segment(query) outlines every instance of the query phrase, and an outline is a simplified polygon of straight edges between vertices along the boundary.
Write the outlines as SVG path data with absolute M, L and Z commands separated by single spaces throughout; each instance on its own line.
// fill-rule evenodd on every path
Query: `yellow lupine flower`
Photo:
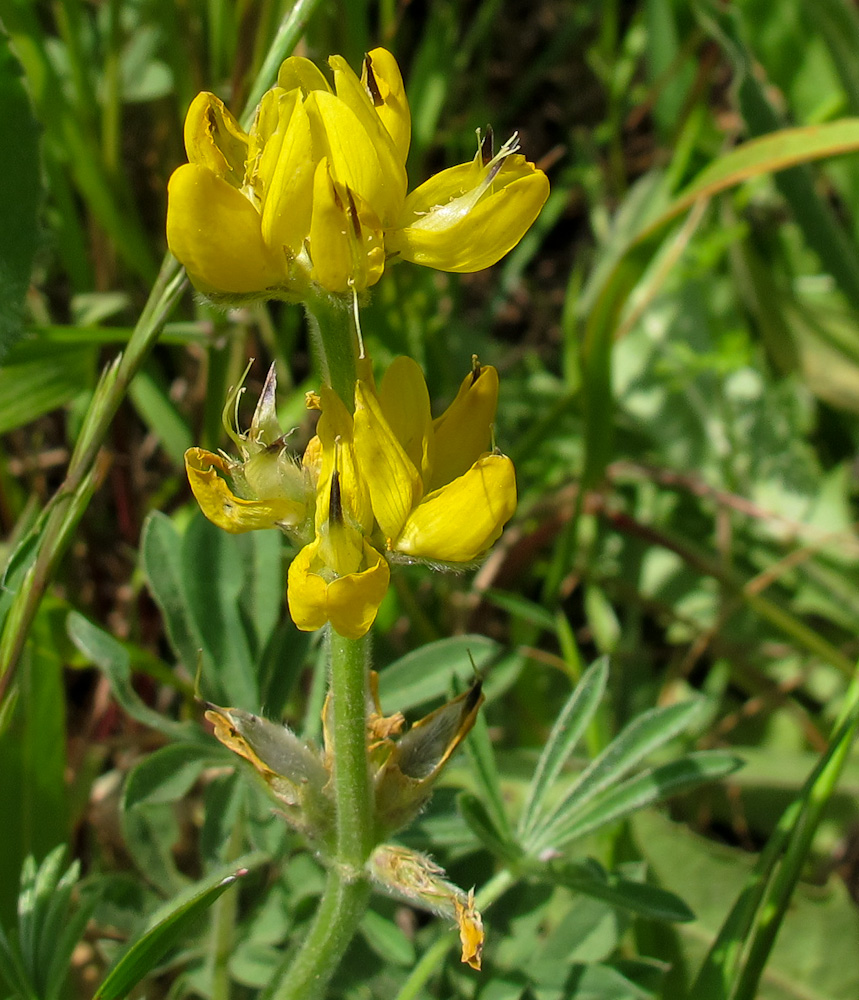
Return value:
M 340 56 L 330 57 L 334 89 L 313 62 L 292 56 L 280 68 L 277 85 L 264 95 L 247 134 L 216 96 L 201 92 L 189 107 L 184 134 L 189 163 L 179 167 L 169 180 L 167 242 L 198 288 L 215 298 L 272 297 L 301 300 L 313 293 L 311 283 L 335 295 L 369 288 L 377 282 L 392 255 L 447 271 L 474 271 L 494 263 L 518 242 L 535 219 L 549 193 L 546 176 L 516 152 L 515 136 L 495 155 L 484 139 L 474 160 L 436 175 L 408 196 L 405 164 L 410 142 L 410 115 L 401 73 L 393 56 L 379 47 L 366 55 L 360 80 Z
M 237 407 L 243 389 L 241 383 L 230 393 L 224 411 L 224 423 L 228 433 L 238 447 L 242 457 L 237 461 L 195 446 L 185 452 L 185 465 L 190 485 L 204 515 L 219 527 L 232 533 L 278 527 L 290 534 L 300 534 L 312 518 L 314 498 L 312 477 L 288 454 L 275 412 L 276 375 L 273 364 L 269 371 L 248 431 L 241 435 L 237 429 Z
M 360 379 L 356 385 L 354 447 L 361 475 L 367 483 L 373 512 L 389 551 L 410 558 L 450 564 L 468 564 L 482 556 L 498 537 L 516 508 L 515 471 L 509 457 L 488 451 L 497 402 L 498 380 L 496 369 L 476 365 L 448 410 L 433 423 L 430 418 L 428 393 L 419 366 L 409 358 L 398 358 L 387 371 L 377 395 L 370 384 Z
M 288 572 L 287 598 L 291 616 L 297 627 L 305 631 L 316 630 L 329 622 L 340 635 L 352 639 L 360 638 L 370 629 L 388 587 L 390 575 L 388 563 L 370 543 L 367 536 L 372 529 L 373 517 L 367 489 L 358 471 L 353 449 L 352 418 L 342 401 L 329 387 L 323 386 L 318 397 L 322 412 L 317 429 L 318 444 L 307 448 L 318 467 L 315 538 L 294 557 Z

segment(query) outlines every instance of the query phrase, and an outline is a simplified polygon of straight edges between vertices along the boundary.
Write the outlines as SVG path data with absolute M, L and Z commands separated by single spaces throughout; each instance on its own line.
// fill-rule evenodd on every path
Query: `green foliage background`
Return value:
M 549 172 L 553 193 L 533 231 L 492 271 L 459 278 L 403 264 L 389 269 L 363 313 L 364 337 L 379 366 L 405 351 L 423 364 L 433 399 L 444 406 L 476 353 L 502 373 L 496 441 L 518 466 L 520 509 L 487 563 L 465 578 L 402 567 L 380 613 L 375 655 L 385 708 L 417 717 L 470 675 L 469 651 L 488 678 L 485 720 L 405 842 L 433 854 L 460 884 L 482 886 L 506 870 L 511 882 L 487 912 L 486 969 L 478 977 L 450 958 L 448 929 L 378 897 L 331 992 L 341 998 L 478 997 L 484 1000 L 714 996 L 854 1000 L 859 990 L 856 838 L 859 765 L 842 737 L 843 777 L 797 857 L 801 881 L 756 993 L 752 980 L 694 987 L 699 967 L 779 820 L 826 750 L 859 655 L 856 507 L 859 383 L 859 16 L 851 2 L 577 0 L 318 3 L 299 50 L 319 60 L 340 51 L 357 67 L 365 50 L 383 43 L 399 58 L 414 118 L 411 182 L 472 156 L 476 126 L 519 135 L 523 151 Z M 192 696 L 199 661 L 205 698 L 282 718 L 317 739 L 324 679 L 319 642 L 284 621 L 285 544 L 275 533 L 226 538 L 199 516 L 190 500 L 181 460 L 187 446 L 223 447 L 222 402 L 252 355 L 251 394 L 277 359 L 282 420 L 300 449 L 311 433 L 303 393 L 313 386 L 303 318 L 294 306 L 217 312 L 185 290 L 127 387 L 109 366 L 119 351 L 136 358 L 136 325 L 163 259 L 166 180 L 182 159 L 183 114 L 198 89 L 213 89 L 239 112 L 288 4 L 134 0 L 0 0 L 0 108 L 8 136 L 0 151 L 0 523 L 3 529 L 2 654 L 27 634 L 15 671 L 2 658 L 0 892 L 0 996 L 123 996 L 138 977 L 103 979 L 118 952 L 170 911 L 139 966 L 148 996 L 251 997 L 268 984 L 312 913 L 322 874 L 252 780 L 205 732 Z M 695 727 L 663 733 L 648 761 L 655 768 L 689 749 L 726 749 L 746 763 L 727 778 L 598 830 L 536 866 L 521 862 L 514 833 L 539 753 L 574 685 L 598 654 L 611 656 L 607 687 L 562 773 L 576 774 L 646 710 L 704 696 Z M 87 419 L 115 383 L 124 402 L 96 435 Z M 99 459 L 66 480 L 71 451 L 84 440 Z M 740 144 L 786 128 L 803 129 L 735 151 Z M 26 616 L 16 595 L 45 592 Z M 56 888 L 72 855 L 81 866 Z M 26 919 L 16 916 L 22 871 Z

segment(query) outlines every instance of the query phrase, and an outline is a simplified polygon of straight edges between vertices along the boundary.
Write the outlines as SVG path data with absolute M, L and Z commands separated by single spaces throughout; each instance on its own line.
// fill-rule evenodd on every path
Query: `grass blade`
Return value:
M 189 897 L 184 894 L 172 901 L 156 915 L 154 923 L 122 956 L 95 993 L 95 1000 L 116 1000 L 127 995 L 131 989 L 155 968 L 165 954 L 218 897 L 249 870 L 245 866 L 226 876 L 219 873 L 194 886 L 195 892 Z

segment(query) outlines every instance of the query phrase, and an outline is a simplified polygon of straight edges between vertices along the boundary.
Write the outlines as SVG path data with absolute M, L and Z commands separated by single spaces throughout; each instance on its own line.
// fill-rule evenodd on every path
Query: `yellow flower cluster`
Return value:
M 198 288 L 216 299 L 272 297 L 301 301 L 320 289 L 337 294 L 361 291 L 377 283 L 390 259 L 402 258 L 447 271 L 471 272 L 490 266 L 515 246 L 536 218 L 550 190 L 545 174 L 519 154 L 515 137 L 494 152 L 490 135 L 484 138 L 473 161 L 442 171 L 407 195 L 406 163 L 412 126 L 402 78 L 394 56 L 379 47 L 366 55 L 360 79 L 339 55 L 330 58 L 334 87 L 310 60 L 292 56 L 281 65 L 276 86 L 264 95 L 247 134 L 217 96 L 201 92 L 191 105 L 185 123 L 185 143 L 189 162 L 173 172 L 168 189 L 167 242 Z
M 442 566 L 467 566 L 482 556 L 495 541 L 517 506 L 513 462 L 491 448 L 491 431 L 498 400 L 498 374 L 493 367 L 474 364 L 451 405 L 434 421 L 431 416 L 429 394 L 419 365 L 402 356 L 391 364 L 377 390 L 368 362 L 364 361 L 354 389 L 354 414 L 328 386 L 310 397 L 309 406 L 321 410 L 316 433 L 299 464 L 288 455 L 274 412 L 274 373 L 270 371 L 248 433 L 237 434 L 232 413 L 240 391 L 232 393 L 227 405 L 229 431 L 243 457 L 234 461 L 194 447 L 185 454 L 190 484 L 205 516 L 231 533 L 278 526 L 303 546 L 289 568 L 287 597 L 292 618 L 301 630 L 315 630 L 328 622 L 345 638 L 358 638 L 369 630 L 389 584 L 389 561 L 423 561 Z

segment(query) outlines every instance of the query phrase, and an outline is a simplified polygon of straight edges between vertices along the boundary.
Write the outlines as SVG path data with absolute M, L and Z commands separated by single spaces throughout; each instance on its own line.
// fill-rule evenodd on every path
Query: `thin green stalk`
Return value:
M 859 668 L 857 668 L 834 729 L 830 747 L 808 778 L 800 794 L 785 810 L 703 963 L 689 996 L 706 1000 L 739 1000 L 753 997 L 811 843 L 823 809 L 833 793 L 859 724 Z M 740 964 L 745 953 L 747 958 L 741 970 Z
M 273 41 L 255 81 L 250 90 L 245 111 L 241 119 L 244 127 L 249 127 L 255 109 L 260 100 L 275 78 L 280 64 L 292 51 L 303 34 L 309 20 L 320 5 L 321 0 L 297 0 L 283 20 Z
M 148 354 L 176 301 L 185 287 L 184 275 L 173 257 L 168 257 L 125 351 L 116 362 L 105 370 L 97 387 L 73 453 L 65 480 L 44 511 L 38 552 L 11 605 L 0 640 L 0 702 L 5 697 L 38 606 L 56 567 L 73 535 L 73 530 L 85 511 L 95 486 L 95 467 L 104 438 L 128 387 Z
M 336 823 L 334 855 L 329 864 L 325 891 L 311 928 L 297 955 L 271 993 L 273 1000 L 313 1000 L 324 995 L 325 989 L 355 932 L 365 910 L 370 891 L 365 865 L 376 843 L 372 789 L 367 754 L 366 718 L 368 691 L 370 635 L 351 641 L 328 628 L 330 714 L 327 721 L 333 772 Z M 321 296 L 306 303 L 317 361 L 324 381 L 333 388 L 351 411 L 354 405 L 357 347 L 355 324 L 351 311 L 331 298 Z
M 859 727 L 859 672 L 850 685 L 841 715 L 829 749 L 818 765 L 802 798 L 804 808 L 793 829 L 780 867 L 772 883 L 768 897 L 759 913 L 751 937 L 746 960 L 733 995 L 735 1000 L 753 1000 L 757 995 L 759 982 L 784 917 L 823 812 L 835 789 Z

